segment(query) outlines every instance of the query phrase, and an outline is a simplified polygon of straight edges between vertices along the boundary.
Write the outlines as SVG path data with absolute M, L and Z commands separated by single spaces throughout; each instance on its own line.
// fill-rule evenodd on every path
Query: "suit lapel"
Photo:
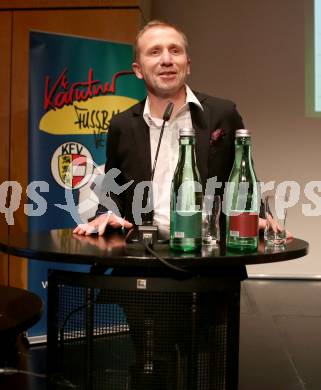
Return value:
M 197 164 L 202 180 L 203 186 L 205 186 L 208 175 L 208 165 L 209 143 L 210 114 L 206 105 L 203 105 L 204 111 L 203 111 L 198 107 L 194 104 L 190 104 L 190 108 L 192 123 L 196 133 L 196 156 Z M 196 94 L 201 103 L 204 98 L 202 95 Z
M 141 174 L 142 180 L 150 180 L 151 174 L 151 152 L 150 143 L 149 128 L 143 117 L 143 113 L 145 102 L 145 100 L 133 107 L 132 130 L 135 143 L 133 146 L 133 152 L 140 161 Z M 210 121 L 210 114 L 206 105 L 203 105 L 204 111 L 202 110 L 194 104 L 190 104 L 190 110 L 192 121 L 192 123 L 196 133 L 196 158 L 203 185 L 205 186 L 208 174 L 209 135 Z M 205 97 L 201 94 L 196 94 L 201 104 Z
M 150 143 L 149 128 L 145 121 L 143 117 L 143 113 L 145 102 L 145 100 L 133 108 L 132 129 L 133 135 L 135 142 L 133 146 L 133 153 L 140 161 L 141 175 L 138 175 L 138 177 L 142 177 L 142 181 L 143 180 L 149 181 L 151 177 L 151 152 Z

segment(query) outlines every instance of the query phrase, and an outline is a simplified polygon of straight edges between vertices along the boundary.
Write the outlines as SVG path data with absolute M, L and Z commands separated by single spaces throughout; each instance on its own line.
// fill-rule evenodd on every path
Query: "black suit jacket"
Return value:
M 121 173 L 117 178 L 117 182 L 120 186 L 133 180 L 133 184 L 125 191 L 119 195 L 111 194 L 112 199 L 117 205 L 122 217 L 133 222 L 132 202 L 136 185 L 143 181 L 150 181 L 151 173 L 151 157 L 149 128 L 143 118 L 144 100 L 113 118 L 110 124 L 107 143 L 107 160 L 105 168 L 105 173 L 112 168 L 120 169 Z M 244 128 L 242 120 L 233 102 L 195 92 L 196 95 L 203 107 L 204 111 L 194 104 L 190 104 L 190 109 L 192 121 L 196 134 L 196 156 L 198 168 L 201 176 L 204 190 L 207 179 L 216 176 L 218 182 L 226 183 L 234 160 L 234 145 L 235 129 Z M 211 136 L 216 129 L 222 129 L 221 136 L 215 141 L 211 141 Z M 106 213 L 106 207 L 100 205 L 97 214 Z M 156 164 L 161 164 L 160 159 Z

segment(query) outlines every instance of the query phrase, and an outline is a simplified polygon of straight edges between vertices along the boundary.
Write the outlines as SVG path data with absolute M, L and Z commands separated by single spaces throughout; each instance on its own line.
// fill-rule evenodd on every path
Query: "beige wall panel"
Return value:
M 214 95 L 228 98 L 234 100 L 243 116 L 246 127 L 252 130 L 255 167 L 258 176 L 263 182 L 274 181 L 278 184 L 286 180 L 298 182 L 301 190 L 299 201 L 288 213 L 288 227 L 294 235 L 310 242 L 310 254 L 304 258 L 293 261 L 248 267 L 248 273 L 254 275 L 274 275 L 284 277 L 308 277 L 321 276 L 321 263 L 320 259 L 321 245 L 320 235 L 321 216 L 305 216 L 302 211 L 304 203 L 316 207 L 307 197 L 304 192 L 307 182 L 321 180 L 321 118 L 312 118 L 307 116 L 305 110 L 305 84 L 306 50 L 313 45 L 312 40 L 307 40 L 306 30 L 313 30 L 313 17 L 306 19 L 306 7 L 312 10 L 314 0 L 271 0 L 267 1 L 247 0 L 202 0 L 198 2 L 187 2 L 183 0 L 153 0 L 152 17 L 165 19 L 180 26 L 189 38 L 192 74 L 189 82 L 192 88 Z M 320 190 L 315 189 L 315 198 L 320 200 Z
M 10 114 L 10 82 L 11 50 L 11 36 L 12 16 L 12 12 L 0 12 L 0 56 L 1 60 L 0 75 L 0 83 L 1 87 L 0 100 L 0 115 L 1 131 L 0 154 L 0 185 L 9 178 L 9 136 Z M 0 284 L 7 284 L 8 278 L 8 256 L 4 254 L 0 253 Z M 0 235 L 6 235 L 8 231 L 8 226 L 4 214 L 0 213 Z M 2 198 L 0 201 L 5 202 Z
M 27 219 L 23 211 L 23 206 L 26 202 L 25 189 L 28 183 L 28 83 L 29 71 L 28 67 L 29 55 L 29 30 L 37 30 L 76 35 L 132 43 L 140 25 L 140 13 L 138 9 L 82 10 L 43 10 L 21 11 L 14 12 L 13 31 L 12 81 L 11 112 L 11 143 L 10 176 L 11 180 L 16 180 L 21 183 L 24 191 L 20 208 L 15 214 L 15 224 L 10 230 L 12 234 L 27 230 Z M 12 284 L 16 283 L 12 278 L 17 278 L 17 283 L 25 278 L 25 271 L 19 269 L 21 263 L 19 258 L 10 262 L 10 272 Z M 21 279 L 21 272 L 24 273 Z

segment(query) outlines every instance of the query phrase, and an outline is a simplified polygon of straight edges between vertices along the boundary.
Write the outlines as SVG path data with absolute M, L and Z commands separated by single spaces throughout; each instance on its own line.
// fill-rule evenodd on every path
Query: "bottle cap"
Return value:
M 180 137 L 185 136 L 195 136 L 195 130 L 193 128 L 189 128 L 185 127 L 180 129 L 179 130 L 179 135 Z
M 250 130 L 246 129 L 240 129 L 236 130 L 236 137 L 251 137 Z

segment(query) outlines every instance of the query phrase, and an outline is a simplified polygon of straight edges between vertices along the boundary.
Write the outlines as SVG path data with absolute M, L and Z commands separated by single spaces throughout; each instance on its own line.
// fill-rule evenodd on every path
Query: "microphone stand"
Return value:
M 152 247 L 155 242 L 157 242 L 158 234 L 158 227 L 155 225 L 153 225 L 153 211 L 149 214 L 151 218 L 146 220 L 146 215 L 143 221 L 143 224 L 138 226 L 138 241 Z M 153 182 L 157 161 L 160 147 L 166 122 L 170 119 L 174 106 L 173 102 L 169 102 L 164 112 L 163 117 L 163 121 L 161 129 L 157 147 L 152 170 L 151 175 L 151 183 Z M 152 189 L 148 193 L 147 201 L 147 205 L 151 205 L 151 197 L 150 193 Z

